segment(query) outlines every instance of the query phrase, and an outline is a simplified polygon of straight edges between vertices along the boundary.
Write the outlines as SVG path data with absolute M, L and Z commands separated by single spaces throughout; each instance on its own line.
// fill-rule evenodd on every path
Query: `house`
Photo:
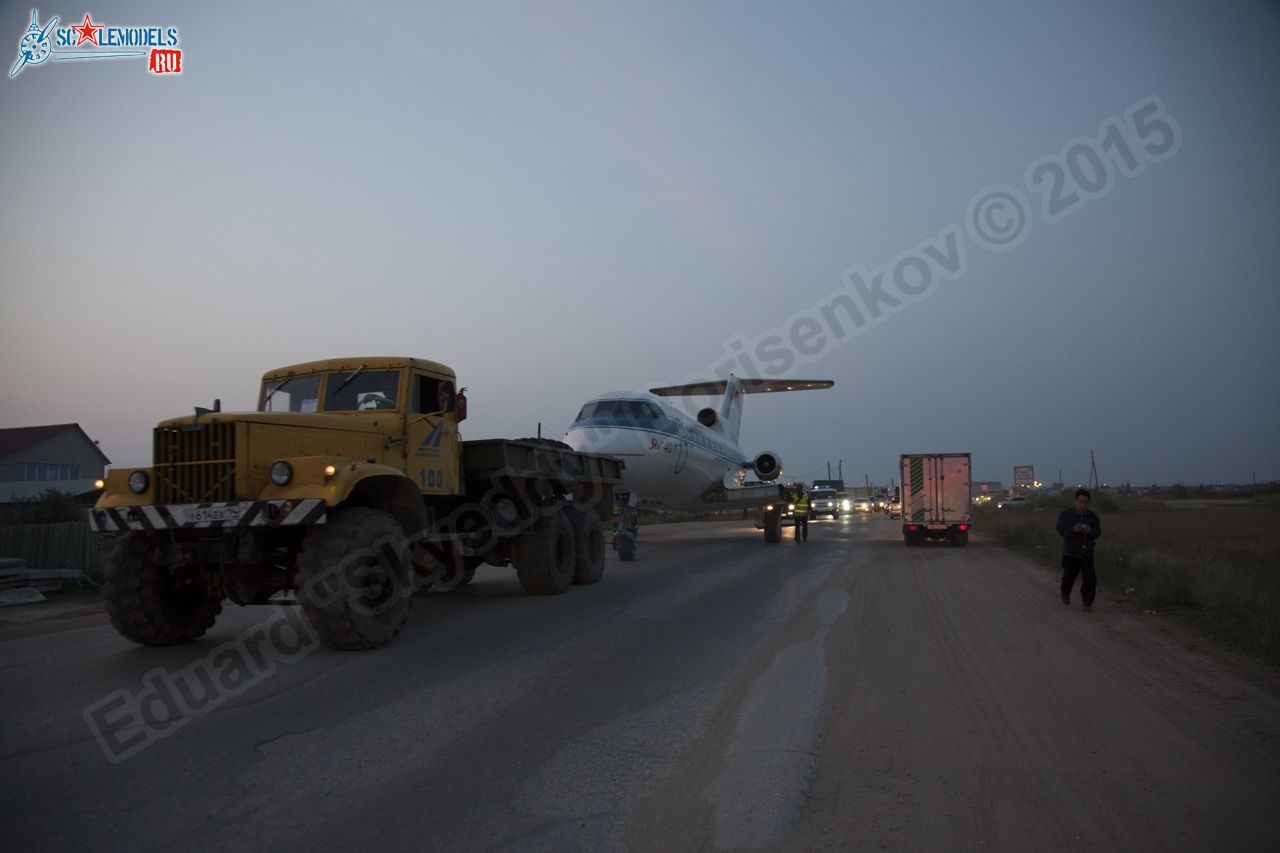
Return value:
M 76 495 L 95 492 L 95 480 L 102 478 L 109 460 L 78 424 L 66 424 L 0 429 L 0 503 L 38 496 L 51 489 Z

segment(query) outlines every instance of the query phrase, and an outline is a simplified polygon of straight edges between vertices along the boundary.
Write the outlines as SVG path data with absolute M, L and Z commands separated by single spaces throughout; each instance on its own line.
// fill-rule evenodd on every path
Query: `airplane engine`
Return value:
M 771 481 L 775 479 L 781 474 L 782 466 L 780 458 L 774 452 L 762 452 L 753 460 L 752 467 L 761 481 Z
M 718 416 L 715 409 L 708 407 L 700 410 L 697 415 L 697 421 L 702 425 L 709 428 L 713 427 L 718 422 Z

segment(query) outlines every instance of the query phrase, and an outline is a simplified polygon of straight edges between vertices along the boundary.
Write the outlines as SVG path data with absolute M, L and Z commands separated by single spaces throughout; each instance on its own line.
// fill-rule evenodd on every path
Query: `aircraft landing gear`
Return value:
M 625 562 L 634 560 L 637 548 L 638 526 L 638 513 L 636 507 L 636 501 L 634 495 L 624 494 L 619 496 L 621 505 L 618 514 L 613 539 L 613 548 L 618 554 L 620 560 Z

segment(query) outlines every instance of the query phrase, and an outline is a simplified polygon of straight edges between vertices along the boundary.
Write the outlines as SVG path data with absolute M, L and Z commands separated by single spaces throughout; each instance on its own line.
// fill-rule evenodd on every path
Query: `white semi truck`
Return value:
M 956 546 L 966 546 L 971 524 L 971 461 L 969 453 L 935 453 L 931 454 L 903 454 L 900 458 L 900 474 L 902 486 L 902 527 L 906 546 L 918 546 L 926 540 L 942 540 Z

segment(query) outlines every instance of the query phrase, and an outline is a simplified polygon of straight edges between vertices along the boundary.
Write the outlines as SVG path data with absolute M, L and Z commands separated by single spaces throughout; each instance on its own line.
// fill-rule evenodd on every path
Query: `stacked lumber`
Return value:
M 24 603 L 28 600 L 43 600 L 43 595 L 39 598 L 32 598 L 30 592 L 40 593 L 55 592 L 61 589 L 64 584 L 73 583 L 80 585 L 93 582 L 80 569 L 70 566 L 60 569 L 34 569 L 27 567 L 23 560 L 15 558 L 0 558 L 0 594 L 12 593 L 16 595 L 5 595 L 6 601 L 11 598 L 24 599 L 21 601 L 15 600 L 8 603 Z

